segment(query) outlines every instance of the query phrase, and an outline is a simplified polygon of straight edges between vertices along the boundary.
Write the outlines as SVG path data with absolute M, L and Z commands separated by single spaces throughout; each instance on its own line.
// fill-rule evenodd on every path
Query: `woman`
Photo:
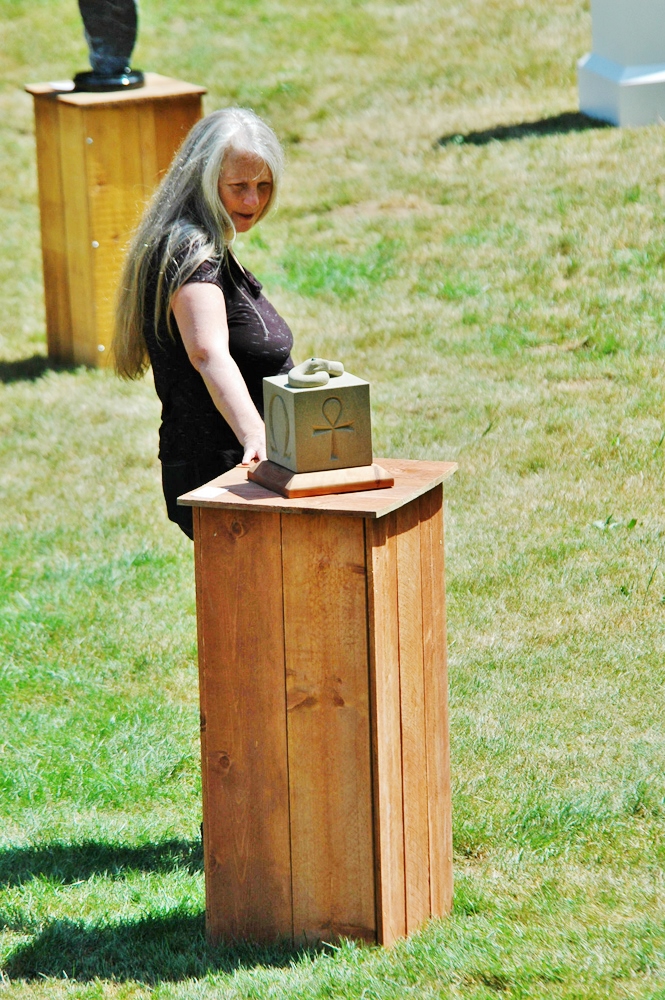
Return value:
M 192 538 L 192 509 L 176 506 L 177 496 L 199 486 L 237 464 L 266 459 L 265 431 L 262 416 L 262 378 L 290 370 L 293 339 L 288 326 L 261 293 L 261 285 L 236 259 L 231 249 L 236 233 L 248 231 L 267 214 L 274 203 L 283 168 L 283 152 L 273 131 L 251 111 L 233 107 L 206 116 L 193 127 L 149 206 L 130 247 L 125 265 L 113 347 L 115 368 L 121 378 L 140 378 L 152 364 L 156 389 L 163 406 L 159 455 L 162 465 L 162 480 L 168 515 Z

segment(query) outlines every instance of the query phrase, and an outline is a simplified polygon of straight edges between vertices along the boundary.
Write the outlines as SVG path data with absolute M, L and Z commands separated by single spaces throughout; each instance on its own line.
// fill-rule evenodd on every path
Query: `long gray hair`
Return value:
M 240 108 L 228 108 L 207 115 L 192 128 L 148 206 L 130 245 L 124 266 L 116 314 L 115 331 L 112 350 L 115 370 L 123 378 L 134 379 L 144 374 L 150 363 L 144 335 L 146 293 L 150 282 L 157 278 L 154 315 L 151 319 L 156 330 L 164 311 L 170 332 L 171 302 L 174 294 L 204 261 L 211 260 L 219 267 L 236 234 L 232 220 L 221 202 L 218 185 L 226 154 L 231 150 L 251 153 L 261 158 L 271 171 L 273 184 L 271 195 L 259 219 L 267 214 L 274 203 L 283 170 L 283 151 L 273 130 L 252 111 Z M 169 279 L 167 300 L 163 302 L 167 267 Z

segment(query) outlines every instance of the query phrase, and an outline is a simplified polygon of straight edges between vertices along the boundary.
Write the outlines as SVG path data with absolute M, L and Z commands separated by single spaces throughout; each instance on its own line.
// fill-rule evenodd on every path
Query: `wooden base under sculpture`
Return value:
M 365 466 L 305 473 L 296 473 L 267 459 L 255 465 L 247 472 L 249 479 L 286 498 L 294 498 L 325 495 L 388 488 L 394 486 L 394 477 L 376 463 Z

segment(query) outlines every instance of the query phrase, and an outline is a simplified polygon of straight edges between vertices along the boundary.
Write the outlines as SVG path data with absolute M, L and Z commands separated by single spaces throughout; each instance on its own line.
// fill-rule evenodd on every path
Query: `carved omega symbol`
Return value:
M 331 433 L 331 452 L 330 456 L 331 460 L 338 460 L 338 456 L 336 453 L 336 433 L 344 431 L 350 432 L 354 432 L 353 421 L 341 423 L 341 419 L 343 410 L 343 405 L 341 401 L 338 397 L 332 396 L 326 399 L 322 406 L 322 413 L 327 422 L 328 426 L 322 427 L 313 427 L 313 436 L 316 436 L 327 433 Z
M 275 394 L 270 401 L 268 414 L 269 420 L 270 437 L 271 448 L 285 458 L 290 458 L 290 453 L 288 450 L 290 435 L 290 427 L 289 418 L 285 402 L 279 394 Z M 278 403 L 277 410 L 274 409 Z

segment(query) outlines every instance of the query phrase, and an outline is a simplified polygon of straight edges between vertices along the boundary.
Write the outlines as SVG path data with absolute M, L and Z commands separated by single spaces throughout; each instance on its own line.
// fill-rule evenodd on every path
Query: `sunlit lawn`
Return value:
M 375 454 L 455 460 L 461 468 L 446 492 L 456 895 L 454 915 L 389 951 L 350 945 L 318 955 L 252 948 L 207 950 L 203 938 L 195 620 L 191 545 L 163 515 L 156 455 L 159 410 L 150 381 L 124 386 L 104 371 L 50 370 L 46 364 L 32 114 L 22 83 L 67 77 L 87 63 L 75 0 L 0 0 L 0 220 L 0 622 L 0 964 L 7 996 L 292 998 L 519 997 L 542 998 L 665 998 L 665 741 L 663 735 L 665 611 L 663 243 L 665 134 L 661 127 L 621 131 L 558 115 L 577 111 L 574 61 L 590 47 L 590 18 L 585 3 L 506 0 L 300 3 L 144 0 L 135 65 L 207 85 L 207 109 L 238 101 L 268 116 L 287 145 L 289 168 L 278 213 L 238 247 L 296 333 L 296 360 L 313 353 L 336 358 L 372 382 Z M 539 133 L 500 127 L 552 119 Z

